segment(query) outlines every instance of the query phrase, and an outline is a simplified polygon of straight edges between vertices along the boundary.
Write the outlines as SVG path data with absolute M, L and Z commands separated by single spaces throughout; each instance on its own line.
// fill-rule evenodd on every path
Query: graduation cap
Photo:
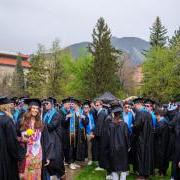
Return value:
M 10 99 L 11 103 L 18 104 L 18 97 L 13 97 Z
M 123 111 L 122 107 L 118 106 L 114 108 L 110 111 L 113 113 L 122 113 Z
M 69 103 L 70 102 L 70 98 L 66 98 L 62 100 L 63 105 L 65 103 Z
M 138 97 L 134 99 L 133 102 L 134 104 L 143 103 L 143 99 L 144 101 L 143 97 Z
M 81 101 L 73 97 L 69 97 L 71 103 L 81 104 Z
M 2 96 L 4 97 L 0 97 L 0 105 L 9 104 L 11 103 L 11 100 L 9 98 Z
M 83 102 L 83 106 L 88 105 L 90 108 L 91 101 L 90 100 L 86 100 Z
M 114 113 L 118 112 L 122 112 L 123 110 L 121 103 L 118 101 L 114 101 L 116 102 L 112 102 L 111 105 L 111 112 Z
M 145 99 L 144 102 L 146 104 L 152 104 L 152 105 L 157 103 L 153 100 L 151 99 Z
M 22 97 L 20 97 L 18 103 L 18 104 L 25 103 L 26 105 L 25 101 L 30 98 L 24 96 Z
M 25 99 L 24 103 L 27 104 L 29 105 L 27 106 L 36 106 L 41 107 L 41 101 L 38 99 L 37 99 L 33 98 L 35 99 L 31 98 L 33 99 L 27 98 L 29 99 Z
M 48 97 L 46 100 L 46 102 L 51 102 L 49 103 L 56 104 L 57 102 L 57 100 L 56 99 L 52 97 Z

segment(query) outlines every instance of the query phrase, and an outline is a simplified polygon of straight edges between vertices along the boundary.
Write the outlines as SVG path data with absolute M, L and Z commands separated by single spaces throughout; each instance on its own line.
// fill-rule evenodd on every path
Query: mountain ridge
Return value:
M 141 38 L 135 37 L 124 37 L 120 38 L 113 36 L 112 35 L 111 42 L 112 46 L 128 54 L 131 61 L 135 66 L 142 64 L 144 60 L 144 57 L 143 52 L 149 50 L 150 46 L 150 43 L 147 41 Z M 78 58 L 82 53 L 88 53 L 87 48 L 90 42 L 86 41 L 82 42 L 75 43 L 65 48 L 66 50 L 70 50 L 71 53 L 74 58 Z

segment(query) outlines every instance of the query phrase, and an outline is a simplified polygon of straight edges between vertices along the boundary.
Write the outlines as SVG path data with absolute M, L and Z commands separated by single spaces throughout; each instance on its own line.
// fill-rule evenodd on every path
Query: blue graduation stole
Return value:
M 13 114 L 13 119 L 16 123 L 18 121 L 18 117 L 20 113 L 19 109 L 16 109 Z
M 72 115 L 72 117 L 70 119 L 70 134 L 74 134 L 75 132 L 75 115 L 74 110 L 70 109 L 72 110 L 70 111 Z
M 0 116 L 2 116 L 6 114 L 4 112 L 0 112 Z
M 94 118 L 92 114 L 90 113 L 88 114 L 89 122 L 89 126 L 90 130 L 94 129 L 95 127 Z
M 155 116 L 154 112 L 151 112 L 152 120 L 153 129 L 154 128 L 156 128 L 157 124 L 156 116 Z
M 63 107 L 61 109 L 64 114 L 66 115 L 67 113 L 66 109 Z
M 52 120 L 52 118 L 57 111 L 55 108 L 53 108 L 47 112 L 46 113 L 44 117 L 44 121 L 46 124 L 50 124 Z
M 144 106 L 140 108 L 140 111 L 143 112 L 148 112 L 145 108 Z
M 132 126 L 131 126 L 133 122 L 133 114 L 130 112 L 128 112 L 128 121 L 126 122 L 124 117 L 124 113 L 123 111 L 123 116 L 124 120 L 127 124 L 128 126 L 128 130 L 131 135 L 132 133 Z
M 83 113 L 83 111 L 80 107 L 77 113 L 76 111 L 76 115 L 78 116 L 81 116 Z M 79 128 L 82 129 L 84 128 L 84 126 L 82 122 L 82 119 L 80 117 L 79 122 Z

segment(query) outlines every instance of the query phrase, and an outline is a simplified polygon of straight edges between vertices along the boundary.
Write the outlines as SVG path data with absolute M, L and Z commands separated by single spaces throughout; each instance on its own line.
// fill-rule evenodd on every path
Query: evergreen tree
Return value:
M 31 59 L 30 64 L 31 62 L 31 68 L 27 74 L 27 91 L 32 97 L 41 98 L 46 96 L 46 77 L 47 77 L 46 73 L 48 68 L 46 64 L 46 57 L 45 50 L 44 46 L 40 45 L 39 45 L 37 53 L 32 56 Z
M 100 18 L 99 18 L 95 28 L 94 28 L 92 36 L 93 40 L 89 47 L 89 51 L 92 55 L 93 59 L 93 62 L 87 68 L 87 72 L 85 76 L 86 82 L 84 85 L 85 86 L 87 90 L 87 94 L 91 97 L 95 97 L 100 94 L 106 91 L 111 91 L 112 93 L 116 93 L 118 88 L 119 88 L 119 80 L 117 76 L 118 68 L 118 62 L 117 60 L 121 52 L 112 47 L 111 42 L 111 32 L 108 26 L 105 22 L 105 21 L 102 17 Z
M 170 47 L 174 47 L 178 45 L 180 45 L 180 26 L 178 30 L 175 30 L 174 34 L 170 40 L 169 41 Z
M 152 47 L 164 47 L 166 44 L 167 38 L 166 33 L 167 35 L 167 28 L 166 30 L 165 26 L 163 26 L 161 21 L 159 17 L 157 17 L 154 23 L 150 29 L 150 43 Z
M 15 72 L 13 73 L 12 84 L 12 90 L 14 95 L 20 96 L 24 95 L 25 89 L 25 82 L 24 73 L 22 65 L 22 59 L 19 55 L 17 58 Z

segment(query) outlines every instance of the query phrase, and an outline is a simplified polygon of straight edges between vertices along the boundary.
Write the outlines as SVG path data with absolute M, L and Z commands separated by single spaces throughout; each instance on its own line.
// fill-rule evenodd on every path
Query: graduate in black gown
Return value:
M 64 100 L 64 105 L 61 109 L 61 110 L 64 115 L 64 117 L 61 122 L 63 130 L 63 144 L 65 147 L 67 152 L 66 153 L 65 159 L 68 164 L 69 164 L 69 168 L 73 170 L 80 167 L 75 161 L 78 160 L 83 160 L 85 155 L 85 149 L 82 147 L 86 147 L 83 145 L 85 142 L 86 137 L 84 128 L 80 122 L 81 110 L 78 105 L 79 101 L 76 99 L 72 97 L 71 97 Z M 68 112 L 67 106 L 68 108 L 70 103 L 70 109 Z M 65 107 L 66 105 L 66 109 Z
M 63 134 L 63 139 L 62 137 L 63 145 L 63 149 L 65 161 L 65 165 L 68 165 L 69 161 L 69 153 L 70 149 L 69 142 L 69 127 L 70 111 L 70 98 L 66 98 L 62 100 L 62 106 L 59 111 L 61 115 L 61 123 Z
M 104 158 L 106 153 L 105 154 L 107 144 L 105 136 L 107 135 L 106 131 L 104 131 L 105 125 L 104 127 L 105 120 L 107 116 L 105 109 L 103 109 L 103 102 L 99 100 L 98 99 L 95 103 L 96 108 L 97 112 L 97 117 L 95 123 L 96 123 L 96 127 L 94 131 L 95 139 L 97 148 L 96 146 L 96 148 L 99 166 L 94 170 L 103 170 L 103 168 L 106 168 L 106 159 Z
M 159 109 L 155 112 L 157 120 L 157 124 L 156 131 L 154 139 L 155 151 L 155 168 L 156 168 L 160 171 L 157 173 L 161 176 L 165 176 L 169 165 L 169 160 L 167 156 L 167 152 L 169 143 L 169 132 L 168 121 L 165 117 L 165 112 L 161 109 Z
M 15 126 L 11 117 L 10 116 L 10 101 L 8 98 L 4 97 L 0 97 L 0 179 L 3 180 L 19 180 L 18 167 L 18 160 L 19 156 L 18 149 L 18 144 Z
M 61 115 L 54 106 L 55 100 L 56 99 L 49 97 L 51 98 L 47 98 L 45 102 L 46 113 L 44 114 L 43 119 L 44 122 L 47 127 L 51 141 L 53 141 L 53 144 L 55 144 L 53 152 L 55 157 L 55 159 L 51 161 L 48 167 L 49 175 L 51 176 L 55 176 L 58 178 L 65 179 L 65 171 L 64 162 L 63 143 L 63 133 L 61 125 Z
M 136 110 L 135 115 L 134 130 L 135 136 L 136 134 L 135 151 L 135 162 L 134 168 L 138 173 L 139 177 L 137 178 L 146 178 L 153 174 L 153 168 L 154 162 L 153 153 L 153 144 L 152 119 L 151 114 L 147 112 L 144 108 L 143 103 L 143 98 L 139 98 L 141 97 L 134 99 L 134 106 Z
M 126 178 L 126 171 L 128 171 L 128 151 L 130 147 L 130 141 L 129 137 L 128 128 L 127 124 L 124 122 L 122 113 L 123 111 L 121 107 L 117 107 L 112 110 L 112 121 L 109 122 L 109 126 L 108 130 L 109 138 L 109 162 L 112 174 L 113 179 L 116 180 L 122 179 L 125 180 Z
M 174 163 L 174 178 L 175 180 L 179 180 L 180 178 L 180 112 L 178 112 L 175 117 L 174 119 L 175 121 L 175 151 L 173 165 Z

